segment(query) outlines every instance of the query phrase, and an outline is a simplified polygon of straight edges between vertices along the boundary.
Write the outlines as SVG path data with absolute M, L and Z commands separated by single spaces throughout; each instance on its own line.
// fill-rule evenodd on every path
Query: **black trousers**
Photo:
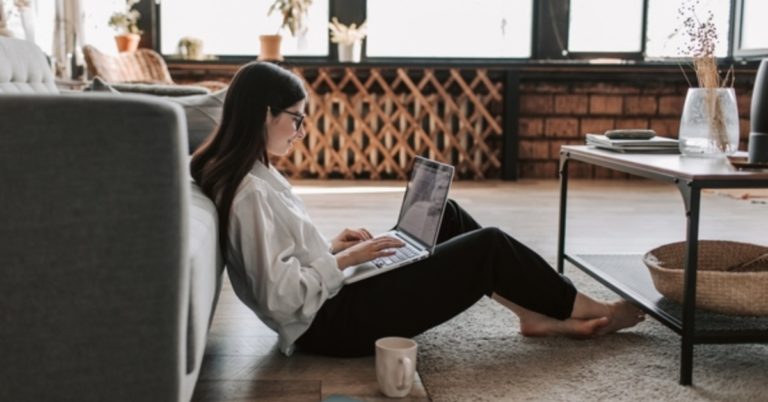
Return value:
M 326 301 L 317 314 L 310 327 L 296 342 L 299 350 L 331 356 L 350 357 L 372 355 L 375 351 L 374 340 L 387 336 L 413 337 L 454 317 L 474 304 L 484 295 L 490 296 L 494 292 L 527 309 L 558 319 L 567 319 L 571 314 L 577 291 L 570 282 L 558 273 L 539 255 L 497 228 L 481 228 L 473 218 L 453 200 L 449 200 L 442 222 L 435 253 L 428 258 L 377 276 L 344 286 L 335 297 Z

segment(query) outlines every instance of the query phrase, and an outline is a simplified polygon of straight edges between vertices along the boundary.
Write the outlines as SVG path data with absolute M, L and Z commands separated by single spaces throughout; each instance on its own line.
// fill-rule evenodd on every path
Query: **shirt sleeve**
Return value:
M 249 190 L 233 210 L 230 228 L 230 239 L 238 239 L 247 281 L 260 313 L 265 314 L 280 322 L 309 322 L 327 299 L 334 296 L 342 286 L 343 275 L 338 267 L 336 259 L 328 250 L 328 244 L 306 215 L 284 205 L 271 205 L 283 202 L 278 195 Z

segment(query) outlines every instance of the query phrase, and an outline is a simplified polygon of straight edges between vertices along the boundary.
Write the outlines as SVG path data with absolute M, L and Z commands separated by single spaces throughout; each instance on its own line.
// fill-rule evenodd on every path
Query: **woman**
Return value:
M 256 313 L 261 320 L 278 333 L 281 352 L 290 355 L 296 346 L 311 352 L 336 356 L 360 356 L 374 353 L 374 340 L 389 335 L 412 337 L 455 316 L 488 294 L 520 317 L 522 335 L 592 337 L 632 326 L 644 318 L 641 311 L 627 302 L 602 303 L 577 292 L 571 283 L 556 273 L 539 255 L 496 228 L 483 228 L 455 202 L 449 200 L 433 257 L 384 274 L 343 287 L 343 269 L 392 253 L 403 243 L 391 237 L 373 238 L 366 229 L 346 229 L 329 242 L 316 229 L 288 182 L 269 164 L 269 156 L 286 155 L 305 135 L 303 123 L 307 95 L 300 79 L 288 71 L 268 63 L 254 62 L 241 67 L 229 87 L 219 128 L 193 156 L 190 169 L 195 180 L 216 204 L 220 222 L 220 241 L 233 287 L 238 297 Z

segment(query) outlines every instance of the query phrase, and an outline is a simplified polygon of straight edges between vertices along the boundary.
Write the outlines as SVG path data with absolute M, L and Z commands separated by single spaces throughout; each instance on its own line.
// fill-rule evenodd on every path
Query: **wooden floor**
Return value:
M 373 358 L 349 359 L 334 359 L 298 354 L 285 358 L 276 349 L 276 335 L 239 302 L 226 280 L 210 332 L 204 361 L 194 397 L 195 401 L 319 401 L 335 395 L 346 395 L 354 400 L 369 401 L 389 400 L 378 392 Z M 669 185 L 634 180 L 630 181 L 572 181 L 569 205 L 568 248 L 581 252 L 641 252 L 668 242 L 684 240 L 685 221 L 681 197 L 675 188 Z M 491 181 L 476 183 L 456 182 L 450 194 L 485 226 L 498 226 L 531 247 L 553 263 L 556 252 L 557 220 L 559 189 L 557 181 L 534 181 L 502 182 Z M 296 192 L 300 194 L 315 222 L 323 233 L 330 237 L 345 227 L 365 227 L 374 232 L 384 231 L 395 223 L 404 184 L 399 182 L 306 181 L 294 183 Z M 702 203 L 701 238 L 734 240 L 765 244 L 764 228 L 768 217 L 768 206 L 762 201 L 739 200 L 713 193 L 705 193 Z M 428 393 L 419 380 L 407 401 L 428 401 Z

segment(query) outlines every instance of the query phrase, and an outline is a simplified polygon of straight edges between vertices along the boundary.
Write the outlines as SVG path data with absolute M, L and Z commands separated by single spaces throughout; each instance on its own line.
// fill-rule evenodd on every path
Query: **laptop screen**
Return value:
M 397 229 L 419 240 L 424 244 L 431 247 L 435 245 L 454 170 L 452 166 L 417 157 L 414 162 L 410 180 L 407 187 L 400 213 Z

